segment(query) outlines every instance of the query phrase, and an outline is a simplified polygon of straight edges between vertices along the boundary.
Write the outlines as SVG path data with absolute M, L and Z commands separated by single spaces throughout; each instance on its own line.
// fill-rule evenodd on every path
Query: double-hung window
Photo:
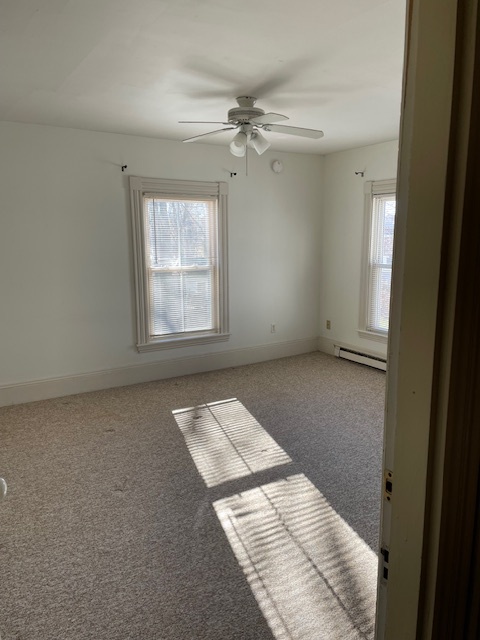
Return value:
M 227 184 L 222 182 L 200 182 L 130 177 L 130 184 L 132 208 L 137 317 L 137 347 L 139 351 L 191 345 L 228 339 L 227 245 L 226 226 Z
M 381 341 L 386 341 L 388 335 L 389 321 L 390 297 L 396 202 L 396 184 L 393 179 L 365 183 L 365 217 L 364 260 L 362 282 L 360 329 L 359 333 L 364 337 Z

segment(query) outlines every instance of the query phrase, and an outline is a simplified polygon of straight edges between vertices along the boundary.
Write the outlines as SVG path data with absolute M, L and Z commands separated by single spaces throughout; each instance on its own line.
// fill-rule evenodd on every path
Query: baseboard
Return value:
M 154 363 L 144 364 L 69 376 L 37 380 L 11 385 L 0 386 L 0 407 L 110 388 L 134 384 L 243 365 L 306 353 L 318 350 L 318 337 L 230 350 L 191 357 L 176 358 Z

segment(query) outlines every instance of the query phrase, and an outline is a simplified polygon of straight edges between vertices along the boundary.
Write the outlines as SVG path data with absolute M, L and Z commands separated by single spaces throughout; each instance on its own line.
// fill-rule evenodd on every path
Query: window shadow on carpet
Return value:
M 291 463 L 291 459 L 236 398 L 174 411 L 174 417 L 185 439 L 186 444 L 200 474 L 209 488 L 222 483 L 243 477 L 281 465 Z
M 374 640 L 377 572 L 377 556 L 332 507 L 322 494 L 303 473 L 291 474 L 292 459 L 269 435 L 238 400 L 231 399 L 180 410 L 173 412 L 198 471 L 209 488 L 215 487 L 217 496 L 223 482 L 228 495 L 229 481 L 259 473 L 267 469 L 285 466 L 283 478 L 211 501 L 236 558 L 248 582 L 259 607 L 277 640 Z

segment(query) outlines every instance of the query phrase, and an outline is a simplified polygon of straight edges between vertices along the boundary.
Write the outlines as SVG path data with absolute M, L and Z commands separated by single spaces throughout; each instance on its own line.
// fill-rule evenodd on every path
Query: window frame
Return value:
M 130 187 L 132 222 L 132 241 L 133 245 L 137 346 L 138 352 L 143 352 L 225 341 L 229 339 L 228 289 L 228 279 L 227 204 L 228 186 L 226 182 L 207 182 L 150 178 L 131 176 L 129 181 Z M 217 310 L 216 327 L 213 331 L 191 332 L 155 336 L 150 334 L 150 309 L 149 280 L 147 258 L 147 233 L 145 227 L 144 198 L 153 195 L 163 198 L 182 199 L 209 199 L 214 198 L 217 202 L 217 285 L 215 304 Z
M 375 196 L 389 195 L 394 194 L 396 200 L 396 179 L 386 179 L 388 180 L 368 181 L 364 183 L 364 226 L 362 260 L 360 298 L 360 316 L 358 334 L 363 338 L 383 343 L 387 343 L 388 339 L 388 330 L 384 331 L 378 329 L 374 331 L 368 328 L 368 316 L 372 291 L 372 283 L 370 265 L 370 254 L 373 226 L 373 208 Z

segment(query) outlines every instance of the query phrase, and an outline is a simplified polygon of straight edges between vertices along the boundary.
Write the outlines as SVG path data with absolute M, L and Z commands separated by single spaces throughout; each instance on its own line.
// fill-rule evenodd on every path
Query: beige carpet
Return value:
M 309 638 L 310 629 L 321 638 L 344 640 L 347 625 L 352 638 L 370 638 L 372 633 L 371 559 L 377 543 L 380 498 L 384 373 L 317 353 L 248 366 L 0 409 L 0 473 L 9 483 L 9 494 L 0 506 L 0 631 L 2 640 L 104 639 L 109 640 L 258 640 Z M 235 397 L 247 413 L 226 416 L 201 432 L 194 420 L 182 430 L 172 412 L 231 399 Z M 358 576 L 350 567 L 360 548 L 366 566 Z M 209 475 L 202 474 L 198 460 L 207 465 Z M 230 462 L 233 449 L 240 462 Z M 338 613 L 327 602 L 336 600 Z M 220 428 L 224 444 L 218 449 Z M 335 576 L 345 576 L 337 585 Z

